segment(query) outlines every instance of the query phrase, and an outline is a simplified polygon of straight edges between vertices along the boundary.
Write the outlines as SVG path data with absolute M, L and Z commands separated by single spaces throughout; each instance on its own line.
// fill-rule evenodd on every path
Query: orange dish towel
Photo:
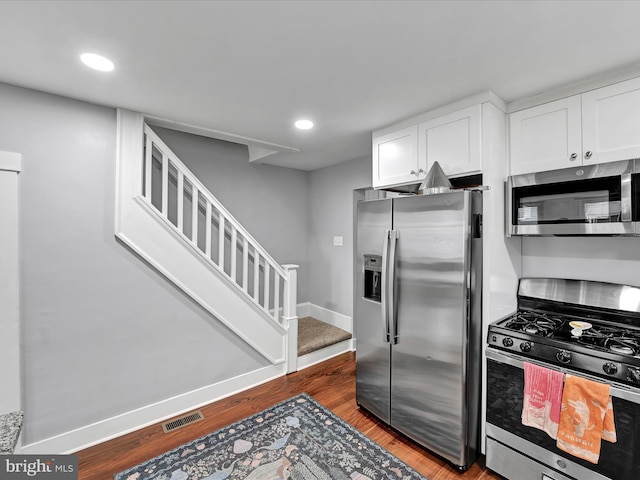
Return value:
M 557 441 L 557 447 L 566 452 L 595 464 L 599 460 L 602 438 L 611 442 L 616 442 L 615 427 L 609 385 L 567 374 L 562 399 L 562 406 Z
M 564 374 L 560 372 L 524 362 L 524 388 L 522 418 L 522 424 L 545 431 L 553 439 L 557 438 L 560 416 Z

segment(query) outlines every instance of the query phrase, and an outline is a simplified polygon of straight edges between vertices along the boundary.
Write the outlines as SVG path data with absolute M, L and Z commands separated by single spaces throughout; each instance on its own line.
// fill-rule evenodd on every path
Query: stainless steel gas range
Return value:
M 487 354 L 487 467 L 512 480 L 637 480 L 640 476 L 640 288 L 630 286 L 598 282 L 562 279 L 522 278 L 518 287 L 518 308 L 516 313 L 489 326 Z M 556 447 L 556 441 L 543 431 L 523 425 L 521 417 L 524 393 L 524 366 L 525 362 L 610 385 L 617 437 L 616 443 L 602 442 L 599 460 L 595 464 L 573 456 Z

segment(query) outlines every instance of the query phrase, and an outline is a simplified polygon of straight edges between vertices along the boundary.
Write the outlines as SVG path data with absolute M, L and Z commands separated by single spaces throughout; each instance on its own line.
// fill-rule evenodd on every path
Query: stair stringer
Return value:
M 272 363 L 276 364 L 285 362 L 287 351 L 287 327 L 276 322 L 241 290 L 237 288 L 213 265 L 206 261 L 197 249 L 183 239 L 170 223 L 160 216 L 141 194 L 142 176 L 141 161 L 143 157 L 143 116 L 138 113 L 118 109 L 118 133 L 117 134 L 115 235 L 125 244 L 216 318 Z

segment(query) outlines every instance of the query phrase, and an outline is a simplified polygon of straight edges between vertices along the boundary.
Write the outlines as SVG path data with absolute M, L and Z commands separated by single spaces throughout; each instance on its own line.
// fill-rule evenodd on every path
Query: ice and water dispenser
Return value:
M 370 255 L 364 254 L 364 298 L 379 302 L 381 301 L 382 265 L 382 257 L 378 255 Z

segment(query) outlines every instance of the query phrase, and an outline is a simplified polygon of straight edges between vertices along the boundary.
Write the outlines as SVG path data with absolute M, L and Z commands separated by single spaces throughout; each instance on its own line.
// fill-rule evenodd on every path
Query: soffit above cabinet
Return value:
M 468 107 L 485 103 L 490 103 L 494 105 L 502 112 L 506 112 L 507 104 L 490 90 L 489 91 L 474 95 L 409 118 L 394 123 L 373 132 L 373 138 L 391 133 L 403 128 L 405 128 L 425 122 L 456 112 Z
M 505 110 L 507 114 L 564 98 L 583 93 L 635 78 L 640 77 L 640 64 L 629 68 L 613 72 L 609 72 L 603 75 L 580 80 L 574 83 L 563 86 L 553 90 L 543 92 L 537 95 L 521 99 L 508 103 Z

